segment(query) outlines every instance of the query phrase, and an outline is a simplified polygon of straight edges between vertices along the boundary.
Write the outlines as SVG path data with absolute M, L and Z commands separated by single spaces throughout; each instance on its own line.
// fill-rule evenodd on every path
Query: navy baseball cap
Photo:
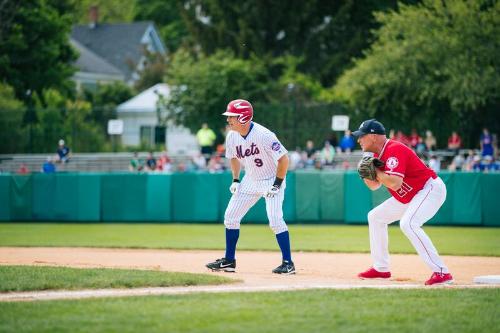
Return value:
M 386 133 L 384 126 L 379 122 L 375 119 L 368 119 L 370 120 L 365 120 L 360 126 L 358 130 L 352 133 L 352 135 L 356 137 L 360 137 L 367 134 L 374 134 L 385 135 Z

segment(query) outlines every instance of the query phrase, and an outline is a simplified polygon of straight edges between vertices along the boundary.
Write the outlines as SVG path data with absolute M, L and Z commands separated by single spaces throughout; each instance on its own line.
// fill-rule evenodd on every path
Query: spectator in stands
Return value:
M 339 144 L 338 146 L 338 141 L 337 136 L 335 132 L 334 132 L 332 133 L 331 133 L 328 139 L 328 142 L 329 140 L 331 146 L 335 148 L 338 148 Z
M 314 165 L 314 160 L 308 158 L 306 150 L 301 152 L 300 161 L 297 167 L 298 168 L 312 168 Z
M 30 171 L 26 164 L 25 163 L 21 163 L 21 164 L 18 170 L 17 169 L 17 174 L 24 175 L 31 173 L 30 172 Z
M 408 137 L 400 130 L 396 131 L 395 140 L 400 142 L 409 147 L 410 147 L 410 141 Z
M 172 171 L 172 164 L 171 160 L 168 155 L 166 150 L 164 151 L 163 151 L 160 157 L 157 162 L 157 169 L 160 173 L 161 172 L 167 173 Z
M 57 161 L 61 163 L 67 163 L 71 157 L 71 155 L 70 148 L 66 146 L 65 141 L 62 139 L 60 139 L 58 143 L 57 153 L 58 159 Z
M 449 171 L 462 171 L 465 167 L 465 157 L 461 154 L 459 153 L 454 156 L 454 157 L 448 168 Z
M 426 134 L 424 141 L 426 148 L 427 151 L 432 151 L 436 149 L 436 138 L 435 138 L 430 130 L 428 130 L 427 129 Z
M 225 145 L 223 143 L 216 145 L 216 152 L 215 152 L 217 156 L 219 156 L 224 157 L 225 155 Z
M 415 128 L 413 128 L 410 135 L 409 139 L 410 143 L 410 147 L 415 151 L 416 151 L 418 143 L 419 143 L 419 139 L 421 139 L 421 138 L 418 134 Z
M 418 156 L 422 158 L 422 155 L 423 157 L 426 150 L 426 147 L 422 137 L 419 136 L 417 145 L 416 146 L 415 150 Z
M 192 158 L 193 163 L 196 170 L 206 170 L 207 166 L 206 160 L 204 156 L 200 153 L 202 152 L 197 152 Z
M 493 133 L 492 136 L 492 143 L 494 152 L 493 157 L 495 159 L 497 159 L 499 155 L 498 154 L 499 150 L 498 149 L 498 138 L 496 133 Z
M 462 144 L 461 139 L 461 138 L 456 131 L 453 131 L 451 135 L 448 139 L 448 150 L 454 153 L 454 155 L 457 155 L 458 154 Z
M 323 164 L 321 159 L 318 158 L 314 160 L 314 169 L 318 170 L 322 170 L 324 165 L 325 164 Z
M 203 123 L 201 129 L 197 132 L 196 136 L 201 149 L 201 153 L 204 155 L 207 160 L 209 159 L 213 151 L 213 146 L 216 139 L 216 135 L 213 130 L 209 128 L 207 123 Z
M 53 162 L 53 158 L 49 156 L 42 166 L 42 168 L 41 172 L 49 174 L 50 173 L 55 173 L 56 171 L 56 167 L 54 163 Z
M 222 159 L 220 156 L 215 156 L 211 157 L 208 163 L 208 171 L 211 173 L 220 173 L 224 171 L 225 169 Z
M 441 167 L 441 163 L 439 159 L 438 159 L 436 155 L 431 155 L 431 156 L 428 162 L 429 166 L 433 171 L 437 173 L 440 171 Z
M 484 166 L 483 165 L 481 162 L 481 157 L 477 155 L 474 155 L 473 157 L 473 161 L 471 169 L 473 171 L 477 171 L 481 172 L 482 171 Z
M 468 152 L 464 154 L 464 158 L 465 160 L 462 169 L 462 171 L 473 171 L 474 157 L 475 155 L 473 150 L 469 150 Z
M 499 167 L 498 163 L 494 160 L 492 156 L 488 155 L 486 155 L 481 162 L 481 170 L 484 172 L 498 172 L 500 168 Z
M 480 137 L 480 143 L 481 153 L 483 157 L 486 156 L 493 156 L 494 154 L 493 142 L 493 138 L 488 129 L 483 127 L 483 131 Z
M 312 140 L 308 140 L 306 143 L 306 146 L 304 151 L 306 152 L 308 160 L 309 159 L 313 159 L 316 152 L 317 151 Z
M 136 152 L 134 152 L 133 157 L 130 161 L 129 166 L 129 170 L 132 172 L 138 172 L 143 171 L 144 167 L 144 165 L 143 160 L 138 157 L 138 153 Z
M 156 159 L 155 159 L 152 151 L 148 153 L 148 158 L 146 161 L 146 169 L 149 171 L 154 171 L 156 170 L 157 164 Z
M 341 140 L 340 144 L 340 148 L 342 152 L 351 153 L 354 148 L 356 144 L 356 143 L 352 135 L 350 130 L 346 130 L 342 139 Z
M 301 168 L 301 152 L 300 147 L 296 147 L 296 148 L 294 151 L 290 151 L 289 154 L 289 168 L 290 170 L 294 170 L 300 168 Z
M 331 145 L 329 141 L 325 141 L 324 146 L 320 153 L 320 158 L 322 165 L 333 165 L 333 161 L 335 154 L 335 150 Z

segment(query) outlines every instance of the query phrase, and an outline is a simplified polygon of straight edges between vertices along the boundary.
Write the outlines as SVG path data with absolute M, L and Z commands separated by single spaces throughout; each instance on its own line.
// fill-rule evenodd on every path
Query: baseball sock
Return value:
M 225 231 L 226 237 L 226 249 L 225 258 L 229 260 L 234 260 L 235 258 L 235 254 L 236 246 L 239 236 L 240 229 L 229 229 L 225 228 L 226 232 Z
M 282 253 L 283 259 L 284 260 L 291 262 L 291 255 L 290 244 L 289 233 L 290 232 L 286 231 L 275 235 Z

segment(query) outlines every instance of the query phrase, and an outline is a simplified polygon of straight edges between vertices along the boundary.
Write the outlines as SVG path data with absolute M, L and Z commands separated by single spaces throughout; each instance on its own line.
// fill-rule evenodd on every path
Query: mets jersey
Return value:
M 424 162 L 417 156 L 415 152 L 405 145 L 396 141 L 387 139 L 378 158 L 385 162 L 385 164 L 382 170 L 387 174 L 391 175 L 395 175 L 403 178 L 403 182 L 401 188 L 396 191 L 387 188 L 394 198 L 404 204 L 409 203 L 416 194 L 423 188 L 429 178 L 438 178 L 435 172 L 424 164 Z
M 251 122 L 249 133 L 244 137 L 235 131 L 230 131 L 226 138 L 226 158 L 230 159 L 237 158 L 245 170 L 245 176 L 241 183 L 239 191 L 243 193 L 265 193 L 274 182 L 276 175 L 278 160 L 284 155 L 288 153 L 286 149 L 277 138 L 275 134 L 268 129 L 257 123 Z

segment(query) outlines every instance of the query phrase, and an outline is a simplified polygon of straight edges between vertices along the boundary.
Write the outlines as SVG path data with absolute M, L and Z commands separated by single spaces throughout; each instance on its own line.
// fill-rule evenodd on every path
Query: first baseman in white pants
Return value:
M 408 238 L 421 258 L 433 272 L 449 273 L 448 269 L 440 258 L 438 253 L 431 240 L 423 230 L 422 225 L 435 215 L 446 199 L 446 188 L 444 182 L 439 178 L 434 179 L 430 178 L 427 182 L 423 189 L 418 192 L 410 203 L 404 204 L 398 201 L 393 196 L 369 212 L 368 217 L 369 226 L 371 255 L 373 260 L 373 267 L 380 272 L 390 272 L 389 262 L 388 239 L 388 224 L 395 222 L 399 220 L 401 229 Z
M 393 196 L 368 213 L 371 254 L 374 266 L 357 276 L 362 279 L 386 279 L 391 277 L 388 244 L 388 225 L 399 220 L 401 229 L 410 241 L 420 257 L 433 272 L 431 276 L 424 284 L 428 285 L 451 284 L 453 279 L 447 267 L 442 260 L 431 240 L 421 227 L 435 215 L 446 199 L 446 186 L 436 173 L 423 163 L 413 150 L 401 143 L 386 138 L 384 126 L 373 118 L 362 123 L 358 131 L 353 132 L 364 152 L 369 153 L 381 161 L 382 166 L 376 169 L 376 180 L 364 179 L 365 185 L 373 191 L 384 185 Z

